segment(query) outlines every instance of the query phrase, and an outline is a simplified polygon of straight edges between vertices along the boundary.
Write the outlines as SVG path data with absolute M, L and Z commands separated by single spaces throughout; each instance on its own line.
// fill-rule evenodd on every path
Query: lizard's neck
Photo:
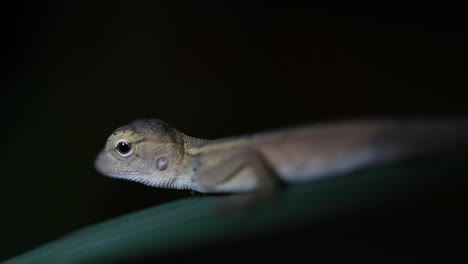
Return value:
M 186 135 L 182 133 L 181 134 L 181 139 L 183 143 L 183 150 L 186 154 L 193 155 L 197 155 L 199 152 L 200 148 L 210 141 L 210 140 L 192 137 Z
M 171 186 L 168 188 L 183 189 L 190 190 L 199 191 L 198 186 L 191 180 L 197 168 L 198 164 L 198 154 L 200 153 L 199 149 L 209 141 L 209 140 L 191 137 L 179 132 L 177 139 L 177 142 L 180 146 L 182 154 L 180 158 L 178 168 L 171 176 Z

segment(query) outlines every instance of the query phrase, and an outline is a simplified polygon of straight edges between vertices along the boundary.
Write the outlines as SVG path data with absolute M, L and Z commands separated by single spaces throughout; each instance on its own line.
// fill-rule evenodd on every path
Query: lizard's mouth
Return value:
M 101 158 L 103 157 L 99 155 L 95 162 L 95 167 L 97 171 L 104 175 L 116 178 L 124 178 L 134 176 L 139 174 L 139 171 L 131 170 L 117 170 L 114 168 L 110 168 L 110 166 L 108 166 L 108 162 L 106 162 L 105 158 Z
M 104 175 L 116 178 L 122 178 L 134 176 L 139 174 L 139 171 L 133 170 L 129 170 L 125 168 L 119 169 L 111 159 L 107 156 L 105 152 L 101 152 L 96 158 L 94 165 L 97 171 Z
M 137 171 L 112 171 L 105 174 L 111 177 L 118 178 L 128 178 L 132 176 L 139 175 L 139 172 Z

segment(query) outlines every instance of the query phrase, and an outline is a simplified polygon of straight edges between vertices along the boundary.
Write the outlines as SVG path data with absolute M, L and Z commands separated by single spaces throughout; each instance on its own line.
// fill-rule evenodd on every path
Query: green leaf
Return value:
M 235 241 L 235 239 L 247 238 L 280 230 L 285 230 L 299 224 L 318 225 L 338 219 L 361 212 L 368 212 L 403 198 L 418 196 L 420 191 L 431 186 L 436 186 L 449 175 L 459 175 L 463 164 L 407 164 L 398 166 L 379 168 L 322 181 L 288 187 L 274 198 L 250 207 L 222 212 L 215 209 L 227 202 L 228 196 L 203 196 L 184 199 L 153 207 L 84 228 L 11 259 L 5 263 L 107 263 L 149 256 L 161 256 L 178 253 L 188 249 L 203 248 L 224 241 Z

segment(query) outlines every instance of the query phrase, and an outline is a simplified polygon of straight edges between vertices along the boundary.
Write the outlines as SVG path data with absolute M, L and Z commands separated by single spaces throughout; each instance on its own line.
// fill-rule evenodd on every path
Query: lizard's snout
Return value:
M 95 169 L 100 173 L 106 175 L 107 175 L 107 170 L 105 169 L 106 165 L 105 167 L 106 161 L 105 163 L 106 158 L 103 152 L 100 152 L 95 159 L 94 164 Z

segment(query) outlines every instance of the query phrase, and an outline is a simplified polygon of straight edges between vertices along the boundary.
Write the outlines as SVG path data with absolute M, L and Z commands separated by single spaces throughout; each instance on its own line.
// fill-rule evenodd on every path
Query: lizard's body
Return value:
M 246 192 L 258 190 L 272 190 L 279 181 L 287 183 L 297 183 L 339 175 L 358 169 L 413 157 L 435 157 L 468 149 L 468 123 L 464 121 L 450 120 L 416 120 L 349 121 L 290 128 L 236 137 L 213 140 L 207 140 L 190 137 L 170 127 L 160 120 L 137 120 L 129 125 L 118 128 L 110 137 L 106 146 L 96 160 L 96 167 L 102 173 L 109 176 L 137 181 L 155 187 L 186 189 L 204 192 Z M 127 143 L 131 150 L 123 155 L 119 152 L 122 142 Z

